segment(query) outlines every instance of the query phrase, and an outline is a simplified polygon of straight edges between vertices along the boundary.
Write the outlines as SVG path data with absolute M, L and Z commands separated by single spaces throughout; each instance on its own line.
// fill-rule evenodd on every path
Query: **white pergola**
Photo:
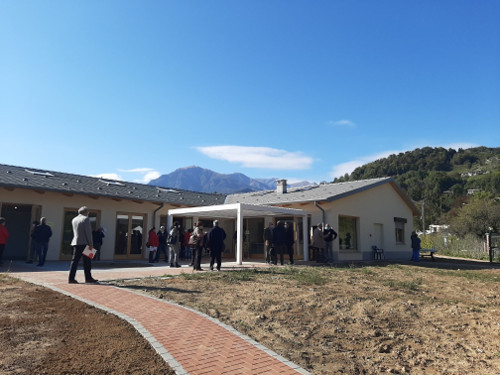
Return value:
M 302 229 L 303 233 L 303 252 L 305 261 L 309 261 L 308 246 L 307 214 L 304 210 L 273 206 L 245 204 L 241 203 L 236 203 L 232 204 L 228 204 L 172 209 L 168 210 L 168 227 L 172 227 L 173 216 L 180 217 L 218 218 L 229 219 L 236 219 L 237 242 L 236 257 L 237 264 L 241 265 L 243 262 L 243 218 L 253 218 L 275 216 L 285 216 L 302 217 L 303 221 Z

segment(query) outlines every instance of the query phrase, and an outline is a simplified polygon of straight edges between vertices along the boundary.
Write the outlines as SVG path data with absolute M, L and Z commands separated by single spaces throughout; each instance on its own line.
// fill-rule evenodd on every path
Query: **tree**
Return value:
M 452 219 L 450 229 L 459 236 L 463 236 L 468 233 L 472 233 L 479 237 L 483 236 L 487 232 L 491 230 L 495 232 L 500 230 L 500 204 L 489 196 L 485 194 L 481 194 L 470 199 L 470 201 L 457 211 L 455 216 Z

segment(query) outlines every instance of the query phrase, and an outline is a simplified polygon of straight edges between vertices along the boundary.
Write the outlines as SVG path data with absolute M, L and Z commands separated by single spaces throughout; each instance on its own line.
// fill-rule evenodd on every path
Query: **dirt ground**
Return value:
M 175 374 L 172 370 L 133 327 L 119 318 L 54 291 L 8 277 L 4 274 L 0 274 L 0 374 L 46 374 L 50 375 L 59 374 L 85 375 L 104 374 Z
M 120 281 L 115 284 L 194 308 L 214 317 L 238 330 L 315 374 L 500 374 L 500 268 L 442 261 L 415 264 L 332 267 L 278 266 L 266 269 L 190 274 L 175 277 Z M 0 373 L 75 374 L 169 374 L 147 342 L 123 321 L 54 292 L 1 277 L 0 333 Z M 80 357 L 92 358 L 92 369 L 87 369 Z

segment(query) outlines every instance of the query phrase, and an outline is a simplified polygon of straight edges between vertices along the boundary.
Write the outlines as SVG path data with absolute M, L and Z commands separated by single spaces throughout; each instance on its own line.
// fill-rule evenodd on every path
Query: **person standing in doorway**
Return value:
M 41 217 L 39 225 L 35 227 L 33 237 L 35 241 L 37 250 L 38 258 L 38 262 L 37 266 L 43 266 L 45 262 L 46 257 L 48 250 L 48 246 L 49 240 L 52 235 L 51 227 L 46 224 L 46 217 Z
M 325 231 L 324 229 L 323 235 L 325 242 L 325 254 L 326 262 L 332 262 L 334 261 L 333 248 L 333 242 L 337 237 L 337 233 L 331 228 L 329 224 L 325 224 Z
M 223 228 L 219 228 L 219 220 L 214 220 L 213 225 L 215 226 L 207 233 L 206 246 L 210 253 L 210 270 L 213 271 L 214 262 L 217 261 L 217 271 L 220 271 L 221 267 L 221 261 L 222 253 L 224 250 L 224 241 L 226 238 L 226 234 Z
M 100 227 L 94 231 L 93 232 L 93 242 L 94 248 L 98 251 L 93 259 L 96 260 L 100 260 L 101 246 L 102 248 L 103 240 L 104 236 L 105 238 L 104 228 Z
M 0 217 L 0 266 L 4 265 L 3 264 L 3 255 L 5 247 L 6 244 L 9 237 L 9 233 L 5 225 L 6 221 L 4 217 Z
M 91 249 L 93 249 L 92 231 L 89 217 L 89 210 L 86 206 L 82 206 L 78 211 L 78 216 L 72 219 L 73 237 L 71 244 L 73 248 L 73 255 L 70 268 L 69 278 L 68 282 L 72 284 L 77 284 L 78 282 L 75 278 L 79 261 L 83 257 L 83 263 L 85 279 L 85 283 L 97 283 L 98 281 L 91 276 L 91 259 L 83 254 L 83 252 L 87 246 Z

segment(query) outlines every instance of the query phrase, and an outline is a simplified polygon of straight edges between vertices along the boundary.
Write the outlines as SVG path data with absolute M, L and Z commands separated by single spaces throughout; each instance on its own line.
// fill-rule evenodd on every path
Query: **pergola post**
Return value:
M 302 218 L 303 241 L 303 247 L 304 261 L 309 261 L 309 240 L 307 215 L 304 215 Z
M 243 229 L 243 219 L 242 215 L 241 204 L 238 204 L 237 211 L 236 223 L 237 233 L 237 241 L 236 258 L 236 262 L 238 265 L 242 265 L 243 249 L 243 240 L 244 236 Z

